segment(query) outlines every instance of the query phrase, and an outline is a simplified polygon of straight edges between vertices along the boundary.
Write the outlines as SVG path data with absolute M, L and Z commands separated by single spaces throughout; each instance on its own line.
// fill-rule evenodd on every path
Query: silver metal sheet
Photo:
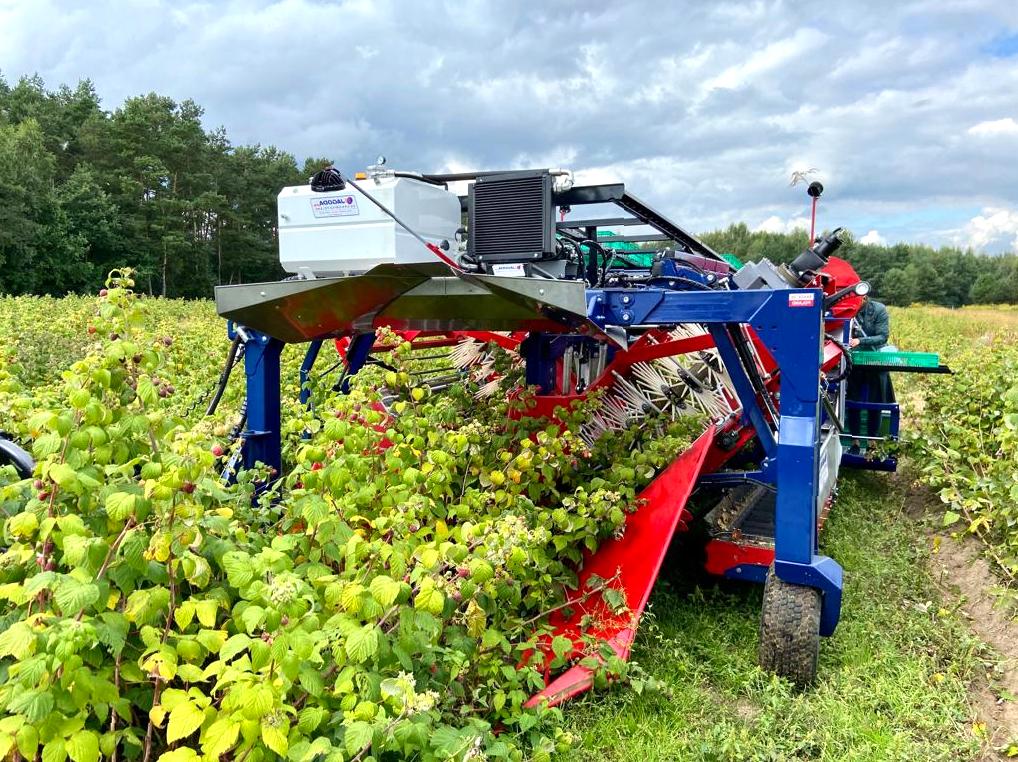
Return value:
M 600 328 L 586 317 L 585 286 L 582 282 L 453 273 L 442 265 L 381 265 L 360 276 L 219 287 L 215 290 L 217 311 L 222 316 L 289 343 L 372 330 L 382 325 L 402 330 L 473 330 L 579 332 L 604 336 Z

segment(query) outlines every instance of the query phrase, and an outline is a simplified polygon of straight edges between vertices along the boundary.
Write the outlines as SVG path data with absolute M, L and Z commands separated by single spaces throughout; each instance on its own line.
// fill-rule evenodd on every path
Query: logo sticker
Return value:
M 316 218 L 359 215 L 359 211 L 356 198 L 350 194 L 342 196 L 319 198 L 314 198 L 310 201 L 313 214 Z
M 812 293 L 793 293 L 788 295 L 788 307 L 812 307 L 815 302 L 815 295 Z

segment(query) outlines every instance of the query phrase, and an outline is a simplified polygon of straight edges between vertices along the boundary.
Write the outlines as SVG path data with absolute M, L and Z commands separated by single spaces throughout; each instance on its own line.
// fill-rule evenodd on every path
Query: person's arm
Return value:
M 889 335 L 889 314 L 886 308 L 881 307 L 876 310 L 872 324 L 866 335 L 859 338 L 857 345 L 859 349 L 866 350 L 872 350 L 883 346 L 888 343 Z

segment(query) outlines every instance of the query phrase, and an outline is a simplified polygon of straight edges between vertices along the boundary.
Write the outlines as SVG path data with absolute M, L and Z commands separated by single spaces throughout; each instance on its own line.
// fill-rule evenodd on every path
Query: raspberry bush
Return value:
M 697 419 L 652 424 L 586 447 L 578 433 L 583 411 L 562 415 L 562 425 L 527 417 L 528 393 L 478 402 L 468 382 L 437 395 L 413 382 L 413 359 L 402 345 L 386 361 L 393 370 L 364 372 L 348 396 L 316 387 L 313 412 L 296 405 L 296 357 L 287 359 L 291 387 L 284 434 L 287 474 L 281 478 L 261 468 L 242 472 L 229 487 L 220 480 L 230 414 L 201 420 L 199 401 L 218 371 L 208 357 L 223 326 L 210 314 L 182 332 L 177 304 L 137 298 L 128 273 L 115 273 L 102 297 L 67 317 L 82 334 L 66 328 L 66 368 L 56 373 L 54 357 L 34 355 L 9 325 L 0 328 L 0 426 L 30 445 L 38 465 L 31 480 L 0 470 L 4 550 L 0 562 L 0 754 L 54 762 L 93 762 L 102 758 L 173 762 L 228 757 L 247 760 L 546 759 L 572 740 L 556 726 L 557 710 L 524 710 L 523 702 L 544 685 L 545 667 L 562 668 L 573 644 L 556 639 L 550 666 L 532 654 L 549 612 L 560 606 L 584 552 L 620 531 L 640 489 L 703 428 Z M 624 678 L 628 666 L 601 656 L 591 643 L 585 663 Z M 620 602 L 611 579 L 586 592 Z M 381 386 L 390 397 L 390 413 L 378 404 Z M 243 393 L 232 387 L 223 410 Z

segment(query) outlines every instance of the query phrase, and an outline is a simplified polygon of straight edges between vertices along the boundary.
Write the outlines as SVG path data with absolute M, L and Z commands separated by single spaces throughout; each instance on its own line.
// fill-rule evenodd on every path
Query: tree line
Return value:
M 988 255 L 953 247 L 932 247 L 924 244 L 906 243 L 879 245 L 860 243 L 849 231 L 843 231 L 840 236 L 844 243 L 836 254 L 851 263 L 862 279 L 871 283 L 875 298 L 888 304 L 905 306 L 916 302 L 955 307 L 967 304 L 1018 303 L 1018 256 L 1012 254 Z M 741 223 L 700 236 L 714 250 L 734 253 L 744 260 L 769 259 L 776 263 L 788 263 L 808 246 L 808 234 L 804 229 L 787 233 L 754 232 Z
M 299 166 L 293 155 L 272 146 L 232 146 L 223 129 L 206 130 L 201 123 L 202 109 L 190 99 L 179 103 L 154 93 L 129 99 L 113 111 L 104 111 L 91 81 L 49 91 L 39 77 L 25 77 L 11 87 L 0 75 L 0 293 L 60 294 L 98 290 L 109 270 L 126 264 L 136 268 L 139 286 L 156 295 L 208 298 L 215 284 L 278 279 L 281 275 L 275 243 L 276 195 L 283 186 L 301 183 L 329 161 L 312 157 Z
M 283 186 L 302 183 L 329 161 L 315 156 L 299 164 L 293 155 L 272 146 L 233 146 L 222 128 L 204 129 L 201 107 L 189 99 L 179 103 L 154 93 L 129 99 L 112 111 L 104 110 L 90 80 L 48 91 L 40 77 L 24 77 L 11 86 L 0 75 L 0 293 L 60 294 L 98 290 L 109 270 L 127 264 L 137 269 L 139 286 L 153 294 L 178 297 L 209 297 L 215 284 L 279 279 L 283 274 L 278 263 L 276 235 L 276 195 Z M 1018 303 L 1018 256 L 986 256 L 955 248 L 902 243 L 888 246 L 861 244 L 848 234 L 839 254 L 852 262 L 882 300 L 894 305 L 924 302 L 955 306 L 971 303 Z M 806 232 L 779 233 L 753 232 L 743 223 L 702 235 L 705 241 L 718 251 L 730 252 L 745 260 L 766 257 L 776 262 L 790 262 L 807 244 Z

